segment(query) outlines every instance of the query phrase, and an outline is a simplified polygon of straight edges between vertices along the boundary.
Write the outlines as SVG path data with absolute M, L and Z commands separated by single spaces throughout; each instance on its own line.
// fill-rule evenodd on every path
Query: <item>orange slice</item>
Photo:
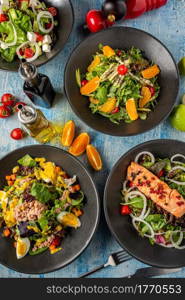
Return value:
M 68 147 L 72 144 L 74 138 L 75 132 L 75 125 L 74 121 L 71 120 L 67 122 L 66 123 L 64 126 L 61 139 L 61 142 L 63 146 Z
M 88 160 L 91 166 L 97 171 L 101 170 L 102 168 L 102 161 L 99 153 L 96 148 L 92 145 L 87 145 L 86 150 Z
M 81 87 L 80 92 L 83 95 L 88 95 L 95 91 L 99 86 L 100 82 L 100 78 L 97 76 L 95 77 L 88 82 L 88 83 Z
M 75 156 L 79 156 L 85 152 L 87 146 L 90 142 L 90 138 L 88 134 L 85 132 L 77 136 L 73 142 L 69 149 L 69 153 L 70 153 Z
M 108 98 L 106 102 L 100 106 L 99 107 L 99 111 L 106 113 L 111 113 L 114 108 L 115 108 L 116 104 L 116 99 L 114 98 Z
M 131 98 L 127 100 L 126 105 L 126 110 L 131 120 L 133 121 L 137 119 L 138 119 L 138 115 L 136 105 L 134 98 Z
M 147 87 L 142 87 L 141 91 L 141 95 L 143 96 L 139 101 L 139 107 L 142 108 L 149 102 L 152 96 L 151 95 L 150 89 Z
M 154 77 L 160 73 L 160 70 L 158 66 L 156 65 L 154 65 L 142 71 L 141 73 L 143 77 L 143 78 L 148 79 L 150 79 Z
M 103 53 L 106 57 L 110 57 L 114 55 L 115 55 L 115 51 L 109 46 L 104 46 L 103 49 Z
M 97 66 L 100 64 L 100 57 L 96 55 L 94 58 L 94 59 L 91 63 L 88 68 L 88 72 L 92 72 L 96 67 Z

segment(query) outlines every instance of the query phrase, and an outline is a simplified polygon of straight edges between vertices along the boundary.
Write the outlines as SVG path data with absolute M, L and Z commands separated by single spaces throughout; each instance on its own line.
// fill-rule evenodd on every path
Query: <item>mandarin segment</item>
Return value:
M 101 157 L 99 153 L 95 147 L 93 145 L 89 144 L 88 146 L 87 144 L 86 151 L 88 160 L 90 164 L 96 171 L 100 171 L 102 168 L 102 162 Z
M 148 79 L 150 79 L 156 76 L 160 73 L 160 69 L 159 68 L 156 64 L 142 71 L 141 73 L 143 77 L 143 78 Z
M 103 53 L 106 57 L 110 57 L 115 55 L 116 54 L 114 50 L 109 46 L 104 46 L 103 49 Z
M 129 116 L 132 121 L 137 120 L 139 116 L 138 115 L 136 105 L 134 98 L 131 98 L 127 100 L 126 105 L 126 110 Z
M 64 126 L 61 139 L 61 142 L 63 146 L 68 147 L 72 144 L 74 138 L 75 132 L 75 125 L 74 121 L 70 120 L 64 125 Z
M 100 106 L 99 107 L 99 111 L 100 111 L 104 113 L 111 113 L 116 106 L 116 99 L 114 98 L 108 98 L 106 102 Z
M 91 63 L 88 68 L 88 72 L 92 72 L 100 63 L 100 57 L 96 55 L 94 58 L 94 59 Z
M 95 77 L 89 81 L 83 86 L 81 87 L 80 92 L 83 95 L 88 95 L 94 92 L 99 86 L 100 82 L 100 78 L 97 76 Z
M 151 97 L 151 93 L 149 88 L 147 87 L 142 87 L 141 91 L 141 95 L 143 96 L 139 101 L 139 107 L 142 108 L 150 101 Z
M 87 146 L 90 142 L 90 136 L 85 132 L 83 133 L 82 133 L 76 137 L 69 149 L 69 153 L 70 153 L 75 156 L 79 156 L 85 152 Z

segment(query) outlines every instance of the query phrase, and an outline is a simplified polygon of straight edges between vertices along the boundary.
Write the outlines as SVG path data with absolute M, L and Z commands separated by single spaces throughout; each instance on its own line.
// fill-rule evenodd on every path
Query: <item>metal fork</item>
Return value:
M 113 253 L 109 256 L 108 261 L 104 264 L 101 265 L 86 273 L 82 274 L 79 278 L 83 278 L 96 272 L 100 270 L 109 266 L 113 266 L 114 267 L 122 263 L 131 259 L 133 258 L 124 250 L 121 250 L 121 251 L 114 253 Z

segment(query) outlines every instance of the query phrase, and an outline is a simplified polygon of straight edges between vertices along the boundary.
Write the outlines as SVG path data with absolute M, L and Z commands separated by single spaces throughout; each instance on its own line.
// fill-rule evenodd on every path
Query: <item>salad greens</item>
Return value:
M 155 108 L 160 89 L 158 82 L 158 75 L 160 71 L 157 65 L 155 65 L 147 60 L 144 56 L 141 50 L 133 47 L 128 50 L 115 50 L 108 46 L 104 46 L 100 44 L 99 47 L 99 51 L 94 55 L 93 60 L 87 69 L 86 74 L 82 74 L 78 68 L 76 71 L 76 80 L 82 95 L 89 97 L 89 106 L 93 114 L 97 113 L 107 118 L 112 122 L 118 124 L 122 121 L 129 123 L 139 118 L 145 120 L 150 112 Z M 94 84 L 95 78 L 98 84 Z

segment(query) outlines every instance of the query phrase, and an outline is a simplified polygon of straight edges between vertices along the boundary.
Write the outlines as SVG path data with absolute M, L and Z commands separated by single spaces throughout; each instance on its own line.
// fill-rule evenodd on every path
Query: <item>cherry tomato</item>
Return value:
M 24 56 L 24 52 L 23 49 L 20 49 L 19 52 L 20 56 Z
M 85 79 L 81 81 L 81 86 L 83 86 L 87 84 L 88 82 L 88 80 L 85 80 Z
M 51 15 L 55 17 L 56 15 L 57 17 L 58 12 L 56 8 L 54 7 L 49 7 L 48 10 L 51 14 Z
M 123 215 L 127 215 L 131 214 L 132 211 L 131 210 L 128 205 L 122 205 L 120 211 L 122 216 Z
M 86 18 L 86 22 L 88 29 L 92 32 L 97 32 L 105 28 L 106 28 L 106 24 L 105 20 L 101 11 L 97 10 L 91 10 L 87 13 Z
M 10 116 L 11 115 L 11 111 L 10 108 L 4 105 L 3 105 L 1 106 L 0 107 L 0 118 L 6 118 Z
M 29 58 L 33 57 L 34 53 L 34 51 L 30 48 L 26 48 L 24 52 L 24 54 L 25 58 Z
M 1 98 L 1 102 L 2 102 L 4 106 L 13 106 L 15 103 L 15 98 L 12 94 L 6 93 L 7 94 L 3 94 Z
M 151 86 L 147 87 L 149 88 L 151 95 L 152 96 L 154 96 L 155 92 L 155 88 Z
M 119 65 L 117 69 L 117 71 L 120 75 L 124 75 L 128 72 L 128 68 L 123 64 L 121 65 Z
M 8 16 L 5 14 L 0 14 L 0 23 L 3 22 L 8 21 Z
M 162 169 L 157 175 L 159 178 L 163 176 L 164 174 L 164 170 Z
M 37 32 L 35 32 L 36 37 L 36 41 L 39 42 L 39 41 L 43 41 L 44 38 L 43 35 L 42 35 Z
M 111 113 L 114 114 L 119 112 L 120 111 L 119 107 L 115 107 L 112 111 Z
M 59 237 L 55 237 L 51 244 L 51 245 L 56 247 L 60 245 L 61 239 Z
M 18 128 L 16 128 L 12 130 L 10 134 L 11 138 L 16 139 L 14 140 L 19 140 L 23 138 L 24 137 L 24 133 L 22 129 Z
M 18 106 L 20 105 L 24 106 L 27 104 L 23 102 L 17 102 L 14 107 L 13 109 L 16 113 L 17 112 L 19 111 Z
M 129 187 L 133 187 L 133 182 L 130 181 L 129 183 Z

